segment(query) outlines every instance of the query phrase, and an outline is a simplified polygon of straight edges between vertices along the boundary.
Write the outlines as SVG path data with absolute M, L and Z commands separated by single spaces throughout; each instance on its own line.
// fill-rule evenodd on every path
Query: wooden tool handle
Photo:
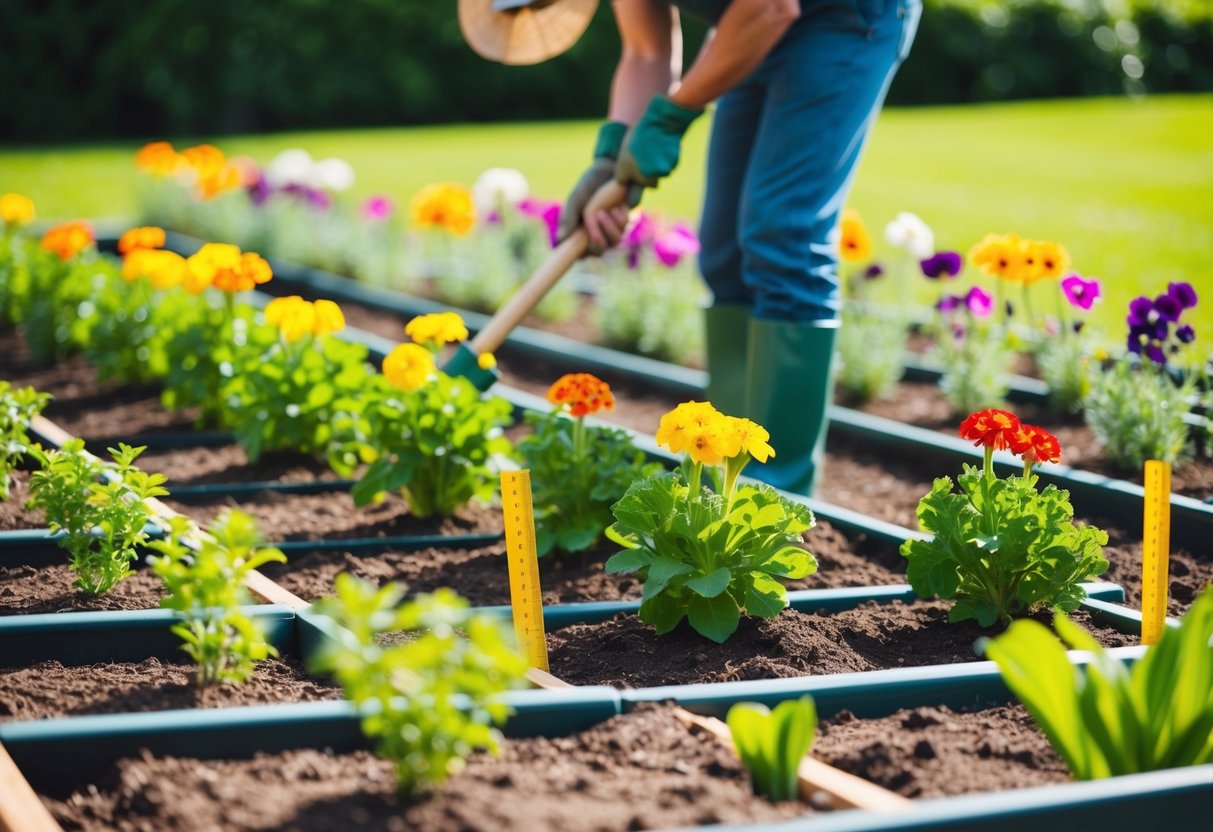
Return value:
M 553 250 L 548 258 L 476 335 L 470 342 L 471 349 L 478 354 L 495 352 L 512 332 L 581 256 L 586 252 L 589 241 L 585 228 L 579 227 Z M 587 203 L 586 211 L 608 209 L 625 203 L 627 193 L 625 187 L 611 180 L 601 187 Z

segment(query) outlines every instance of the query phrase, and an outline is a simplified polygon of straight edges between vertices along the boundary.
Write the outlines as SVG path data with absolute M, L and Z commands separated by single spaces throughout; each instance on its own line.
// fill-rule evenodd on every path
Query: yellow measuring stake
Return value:
M 1169 549 L 1171 470 L 1170 463 L 1149 459 L 1145 464 L 1144 481 L 1142 640 L 1143 645 L 1153 645 L 1160 639 L 1165 624 L 1169 579 Z
M 539 576 L 530 477 L 528 470 L 502 472 L 501 476 L 504 523 L 515 634 L 520 648 L 529 665 L 547 672 L 549 668 L 543 618 L 543 608 Z

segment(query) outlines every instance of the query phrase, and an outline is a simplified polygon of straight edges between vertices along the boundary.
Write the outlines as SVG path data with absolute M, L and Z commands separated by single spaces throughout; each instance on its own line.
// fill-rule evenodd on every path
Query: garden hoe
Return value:
M 442 368 L 449 375 L 466 376 L 481 392 L 486 390 L 498 379 L 495 370 L 482 368 L 479 363 L 479 355 L 496 352 L 512 332 L 568 270 L 586 252 L 589 242 L 588 235 L 583 227 L 579 227 L 553 250 L 548 258 L 476 335 L 468 342 L 463 343 Z M 617 182 L 611 181 L 601 187 L 588 202 L 586 210 L 604 210 L 623 204 L 629 195 L 627 189 Z

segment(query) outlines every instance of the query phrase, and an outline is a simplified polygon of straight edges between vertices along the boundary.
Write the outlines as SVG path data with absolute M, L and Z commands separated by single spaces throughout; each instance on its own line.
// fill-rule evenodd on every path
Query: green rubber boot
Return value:
M 768 430 L 775 455 L 765 465 L 753 461 L 745 470 L 745 474 L 786 491 L 811 496 L 818 485 L 834 384 L 834 347 L 839 324 L 837 320 L 798 322 L 752 319 L 749 326 L 748 377 L 746 416 Z
M 706 390 L 707 399 L 719 412 L 738 417 L 745 416 L 747 357 L 749 316 L 751 307 L 739 304 L 717 304 L 705 309 L 707 367 L 709 372 L 709 379 Z

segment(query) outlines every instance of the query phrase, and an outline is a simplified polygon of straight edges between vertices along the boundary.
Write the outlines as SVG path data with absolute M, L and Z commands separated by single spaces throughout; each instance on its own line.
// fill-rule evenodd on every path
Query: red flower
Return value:
M 996 450 L 1004 450 L 1011 447 L 1012 438 L 1021 427 L 1019 419 L 1013 414 L 1007 411 L 995 409 L 988 409 L 973 413 L 962 422 L 959 428 L 959 435 L 964 439 L 973 441 L 975 446 L 982 446 Z
M 601 409 L 610 410 L 614 405 L 614 396 L 607 383 L 589 373 L 571 373 L 563 376 L 550 386 L 547 397 L 551 403 L 566 406 L 572 416 L 579 417 L 596 412 Z
M 1028 464 L 1044 462 L 1059 462 L 1061 457 L 1061 450 L 1058 438 L 1047 430 L 1034 425 L 1022 424 L 1011 439 L 1010 449 L 1013 453 L 1019 456 Z

